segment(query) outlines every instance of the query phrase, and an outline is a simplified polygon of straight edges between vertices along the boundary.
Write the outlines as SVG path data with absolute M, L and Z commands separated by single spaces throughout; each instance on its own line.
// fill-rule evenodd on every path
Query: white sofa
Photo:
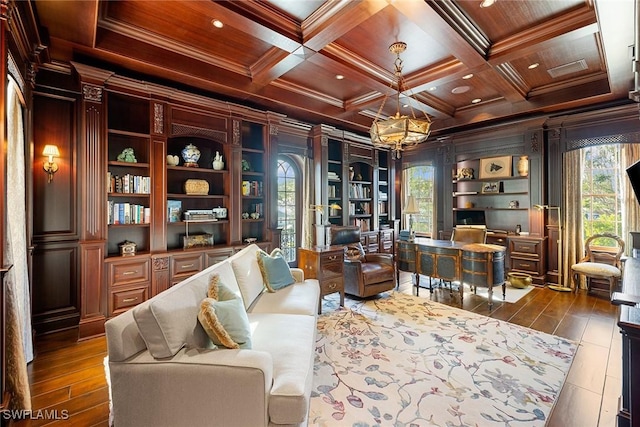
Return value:
M 306 425 L 307 421 L 313 374 L 317 310 L 320 291 L 317 279 L 303 279 L 302 269 L 291 269 L 296 283 L 273 293 L 263 292 L 263 282 L 256 259 L 257 245 L 249 245 L 226 260 L 202 271 L 106 323 L 113 420 L 116 427 L 139 426 L 289 426 Z M 212 273 L 218 273 L 222 283 L 241 296 L 247 311 L 251 329 L 252 349 L 216 349 L 199 323 L 197 317 L 201 301 L 207 294 L 209 278 Z

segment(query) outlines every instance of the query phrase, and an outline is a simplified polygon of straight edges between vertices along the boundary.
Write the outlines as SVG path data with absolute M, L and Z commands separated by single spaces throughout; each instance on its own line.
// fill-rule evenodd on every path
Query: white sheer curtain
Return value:
M 33 347 L 31 337 L 30 291 L 27 260 L 26 221 L 26 197 L 23 110 L 19 90 L 16 84 L 10 79 L 7 92 L 7 194 L 7 213 L 6 224 L 7 232 L 4 264 L 12 266 L 6 277 L 7 310 L 6 333 L 8 387 L 12 395 L 11 405 L 16 409 L 31 409 L 31 403 L 26 366 L 33 358 Z

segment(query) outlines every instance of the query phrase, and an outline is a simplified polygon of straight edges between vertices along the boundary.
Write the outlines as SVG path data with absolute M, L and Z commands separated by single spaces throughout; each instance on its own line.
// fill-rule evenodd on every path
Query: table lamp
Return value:
M 403 213 L 409 215 L 409 241 L 413 241 L 415 237 L 415 233 L 413 229 L 413 214 L 420 214 L 416 200 L 414 196 L 408 196 L 407 202 L 404 207 Z

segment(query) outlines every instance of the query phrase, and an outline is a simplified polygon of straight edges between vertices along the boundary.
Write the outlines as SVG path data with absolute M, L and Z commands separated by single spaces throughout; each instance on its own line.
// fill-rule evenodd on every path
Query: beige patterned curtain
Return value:
M 629 181 L 625 176 L 623 179 L 624 186 L 623 191 L 624 196 L 622 218 L 622 238 L 625 242 L 625 250 L 627 255 L 631 255 L 632 247 L 632 241 L 630 232 L 640 232 L 640 209 L 639 200 L 637 200 Z M 622 167 L 625 169 L 640 160 L 640 144 L 624 144 L 622 151 Z
M 307 248 L 312 247 L 315 236 L 315 230 L 312 224 L 312 216 L 309 207 L 312 203 L 311 200 L 314 178 L 312 167 L 313 167 L 313 161 L 308 156 L 304 156 L 304 161 L 302 199 L 302 230 L 301 243 L 302 247 Z
M 31 336 L 30 288 L 28 275 L 26 229 L 26 197 L 23 110 L 17 85 L 10 79 L 7 90 L 7 206 L 12 206 L 7 211 L 6 225 L 7 231 L 5 258 L 4 263 L 12 266 L 6 276 L 6 341 L 7 387 L 12 395 L 11 404 L 13 409 L 31 409 L 31 401 L 27 373 L 27 363 L 33 359 L 33 350 Z
M 562 218 L 563 228 L 561 237 L 563 242 L 562 247 L 562 283 L 566 286 L 573 287 L 574 285 L 570 276 L 571 266 L 579 261 L 583 257 L 582 218 L 582 186 L 581 186 L 583 163 L 583 158 L 582 150 L 574 150 L 565 153 L 563 157 L 564 189 L 564 218 Z

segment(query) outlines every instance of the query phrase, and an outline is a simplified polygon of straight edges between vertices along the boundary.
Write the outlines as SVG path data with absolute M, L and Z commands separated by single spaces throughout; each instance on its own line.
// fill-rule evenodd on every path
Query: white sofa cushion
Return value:
M 297 314 L 314 316 L 317 314 L 320 291 L 319 283 L 317 279 L 307 279 L 303 282 L 299 282 L 277 291 L 273 293 L 267 292 L 262 293 L 253 306 L 249 307 L 252 313 L 270 313 Z
M 248 308 L 253 302 L 264 290 L 264 284 L 257 260 L 257 254 L 261 249 L 253 243 L 235 254 L 230 258 L 236 280 L 244 302 L 245 308 Z
M 308 411 L 313 375 L 313 363 L 315 355 L 316 320 L 314 316 L 305 316 L 286 314 L 260 314 L 248 313 L 252 331 L 252 349 L 260 351 L 264 351 L 272 355 L 273 363 L 273 383 L 269 397 L 269 414 L 270 424 L 292 424 L 296 425 L 305 421 Z
M 209 274 L 190 278 L 159 294 L 150 300 L 133 308 L 133 316 L 142 337 L 150 353 L 156 358 L 165 358 L 173 356 L 185 345 L 203 348 L 211 347 L 211 341 L 197 319 L 200 303 L 207 295 Z

